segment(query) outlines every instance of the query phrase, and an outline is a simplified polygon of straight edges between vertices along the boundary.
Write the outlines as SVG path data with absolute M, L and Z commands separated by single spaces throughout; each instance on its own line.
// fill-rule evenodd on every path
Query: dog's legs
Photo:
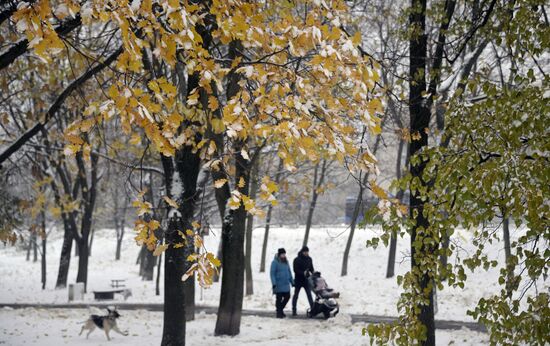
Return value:
M 89 336 L 95 329 L 95 326 L 90 326 L 92 327 L 88 327 L 89 329 L 89 331 L 86 336 L 87 340 Z
M 83 332 L 86 328 L 86 325 L 83 325 L 79 334 L 79 336 L 81 336 Z
M 114 325 L 112 328 L 112 330 L 124 336 L 128 336 L 129 333 L 127 331 L 125 332 L 120 331 L 117 325 Z
M 104 328 L 105 334 L 109 342 L 111 340 L 109 335 L 110 327 L 107 325 L 105 325 Z

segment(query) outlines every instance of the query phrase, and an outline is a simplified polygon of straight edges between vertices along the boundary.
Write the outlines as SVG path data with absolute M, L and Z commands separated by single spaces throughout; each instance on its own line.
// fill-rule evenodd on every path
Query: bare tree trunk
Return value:
M 359 214 L 361 210 L 361 206 L 363 201 L 363 196 L 364 188 L 368 181 L 369 174 L 365 173 L 364 177 L 360 183 L 358 195 L 354 206 L 354 210 L 352 215 L 352 219 L 350 225 L 350 231 L 344 252 L 341 272 L 341 276 L 346 276 L 348 272 L 348 265 L 349 255 L 353 241 L 354 233 L 356 227 Z M 375 142 L 373 149 L 373 155 L 375 155 L 378 149 L 381 137 L 379 135 Z
M 195 280 L 196 282 L 195 273 L 184 282 L 185 300 L 185 315 L 186 321 L 191 321 L 195 319 Z
M 193 294 L 190 286 L 193 281 L 189 279 L 184 282 L 182 278 L 191 264 L 186 260 L 193 248 L 193 239 L 187 239 L 189 245 L 179 248 L 172 246 L 181 242 L 181 237 L 177 231 L 191 229 L 193 220 L 197 196 L 197 180 L 200 167 L 200 158 L 198 153 L 194 153 L 190 147 L 183 147 L 177 151 L 174 159 L 161 155 L 164 171 L 167 195 L 178 203 L 177 214 L 171 216 L 164 238 L 168 247 L 165 252 L 164 295 L 164 312 L 162 346 L 175 346 L 185 345 L 186 321 L 194 311 L 194 284 L 192 288 Z M 173 178 L 176 174 L 178 178 L 178 183 L 182 183 L 180 196 L 172 196 Z
M 80 250 L 78 245 L 78 241 L 76 239 L 74 240 L 75 246 L 75 251 L 74 255 L 75 257 L 79 257 L 80 253 Z
M 323 159 L 322 163 L 317 163 L 315 167 L 314 174 L 314 181 L 313 186 L 312 197 L 308 211 L 308 214 L 306 222 L 306 228 L 303 242 L 302 246 L 307 246 L 310 231 L 313 219 L 314 212 L 319 194 L 319 189 L 322 185 L 324 180 L 326 171 L 327 163 L 326 159 Z M 319 173 L 319 165 L 321 165 L 321 169 Z
M 158 259 L 157 270 L 156 282 L 155 289 L 155 295 L 158 296 L 160 295 L 160 276 L 162 265 L 162 254 L 160 254 Z
M 154 277 L 154 270 L 156 263 L 157 257 L 153 255 L 153 252 L 148 250 L 144 244 L 143 246 L 143 251 L 141 260 L 140 265 L 140 273 L 142 280 L 147 281 L 152 281 Z M 147 183 L 147 187 L 146 200 L 150 202 L 153 206 L 155 204 L 154 199 L 154 187 L 152 175 L 148 173 Z M 150 219 L 156 217 L 148 214 L 145 215 L 145 221 L 150 221 Z
M 78 262 L 78 270 L 76 283 L 80 282 L 84 283 L 84 288 L 86 293 L 87 288 L 88 268 L 89 256 L 88 249 L 89 251 L 88 244 L 89 246 L 87 239 L 81 239 L 78 243 L 79 248 L 80 248 L 79 252 L 80 254 Z
M 254 215 L 249 213 L 247 216 L 246 225 L 246 237 L 245 241 L 246 245 L 245 250 L 245 273 L 246 280 L 245 284 L 246 286 L 245 295 L 253 295 L 253 278 L 251 261 L 252 255 L 252 235 L 253 229 Z M 250 198 L 254 200 L 256 199 L 256 194 L 258 187 L 258 175 L 259 157 L 257 157 L 249 176 L 250 188 Z
M 427 65 L 428 52 L 425 19 L 426 21 L 426 0 L 411 0 L 411 13 L 409 19 L 410 28 L 416 32 L 409 40 L 409 99 L 410 133 L 421 137 L 412 141 L 410 145 L 410 157 L 419 154 L 428 144 L 428 135 L 425 129 L 429 128 L 430 110 L 428 103 L 423 99 L 427 88 L 425 73 Z M 419 311 L 418 316 L 419 320 L 426 328 L 426 339 L 420 343 L 424 346 L 435 346 L 434 299 L 434 283 L 427 270 L 421 270 L 422 258 L 433 254 L 435 250 L 433 246 L 424 242 L 424 233 L 417 230 L 425 230 L 429 228 L 429 221 L 424 215 L 424 204 L 430 201 L 423 200 L 417 191 L 410 188 L 410 200 L 409 217 L 416 222 L 411 229 L 411 269 L 415 274 L 420 294 L 425 296 L 427 303 L 419 303 L 415 308 Z M 412 163 L 409 159 L 412 179 L 417 179 L 424 187 L 428 184 L 422 179 L 426 163 L 423 159 L 418 163 Z
M 117 235 L 116 251 L 115 256 L 115 260 L 120 260 L 121 256 L 121 250 L 122 244 L 125 228 L 124 224 L 117 226 L 116 237 Z
M 506 289 L 509 294 L 513 291 L 514 279 L 514 266 L 510 263 L 511 253 L 510 237 L 509 224 L 509 219 L 506 215 L 503 220 L 503 234 L 505 254 L 505 261 L 506 265 L 507 275 L 506 286 L 505 284 Z
M 58 274 L 56 282 L 56 288 L 65 288 L 67 285 L 68 275 L 70 264 L 71 255 L 73 242 L 72 233 L 69 227 L 68 223 L 64 218 L 64 236 L 63 241 L 60 258 Z
M 223 219 L 222 234 L 222 262 L 224 266 L 219 304 L 214 335 L 239 335 L 242 312 L 244 277 L 244 242 L 247 212 L 242 202 L 238 209 L 230 210 L 227 216 Z M 244 158 L 242 154 L 245 143 L 238 142 L 234 144 L 235 170 L 235 183 L 244 180 L 244 185 L 236 184 L 237 190 L 243 195 L 249 195 L 249 179 L 252 162 Z M 228 76 L 228 81 L 226 94 L 229 100 L 240 91 L 239 81 L 241 77 L 238 73 L 233 73 Z M 238 41 L 234 41 L 229 44 L 228 58 L 234 59 L 242 53 L 242 44 Z
M 47 242 L 46 223 L 46 219 L 45 212 L 43 211 L 41 212 L 41 216 L 42 226 L 41 224 L 42 232 L 42 239 L 41 260 L 41 276 L 42 289 L 43 291 L 46 287 L 46 280 L 47 276 L 46 269 L 46 248 Z
M 34 245 L 36 242 L 36 233 L 34 229 L 33 231 L 31 227 L 30 236 L 28 242 L 26 258 L 26 261 L 30 261 L 31 250 L 33 249 Z
M 267 253 L 267 247 L 269 236 L 270 227 L 272 215 L 273 205 L 269 204 L 267 213 L 266 217 L 266 221 L 263 241 L 260 265 L 260 272 L 265 272 L 266 259 Z M 284 160 L 279 158 L 279 163 L 275 174 L 275 178 L 274 182 L 278 185 L 280 181 L 281 176 L 284 165 Z
M 35 232 L 33 232 L 33 237 L 32 235 L 33 241 L 32 240 L 33 254 L 33 262 L 37 262 L 38 258 L 38 246 L 37 244 L 38 240 L 37 233 Z
M 386 278 L 392 278 L 395 274 L 395 262 L 396 256 L 397 234 L 394 232 L 392 232 L 390 240 L 389 253 L 386 274 Z M 402 173 L 402 167 L 401 163 L 402 159 L 402 155 L 404 147 L 404 140 L 400 139 L 398 151 L 398 156 L 396 164 L 396 177 L 398 180 L 401 179 Z M 400 203 L 402 202 L 404 195 L 404 191 L 400 188 L 396 196 Z M 408 164 L 408 162 L 405 163 Z
M 94 238 L 95 228 L 92 228 L 91 233 L 90 239 L 88 247 L 88 256 L 91 257 L 92 255 L 92 247 Z

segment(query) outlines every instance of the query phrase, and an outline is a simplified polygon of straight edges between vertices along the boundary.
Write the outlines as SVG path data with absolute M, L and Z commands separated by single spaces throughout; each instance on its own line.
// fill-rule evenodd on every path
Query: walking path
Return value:
M 8 307 L 16 309 L 27 308 L 52 309 L 86 309 L 91 307 L 102 308 L 115 305 L 119 310 L 136 310 L 163 311 L 163 304 L 155 303 L 129 303 L 119 302 L 99 303 L 94 302 L 90 303 L 77 303 L 55 304 L 13 303 L 0 303 L 0 308 Z M 436 320 L 435 325 L 437 329 L 450 330 L 460 329 L 464 327 L 474 331 L 483 332 L 487 332 L 485 326 L 476 322 L 457 321 L 447 320 Z M 371 324 L 392 322 L 398 318 L 392 316 L 372 315 L 350 314 L 352 323 L 358 323 Z M 259 310 L 253 310 L 243 309 L 242 314 L 246 316 L 275 317 L 275 311 Z M 197 312 L 204 312 L 208 314 L 217 314 L 217 307 L 198 305 L 195 308 Z M 292 318 L 308 319 L 305 315 L 300 315 Z

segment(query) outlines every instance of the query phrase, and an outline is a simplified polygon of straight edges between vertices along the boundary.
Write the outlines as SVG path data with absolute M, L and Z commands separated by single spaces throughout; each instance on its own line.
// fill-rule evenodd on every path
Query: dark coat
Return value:
M 304 256 L 302 252 L 300 252 L 293 262 L 293 268 L 295 275 L 295 282 L 301 284 L 306 284 L 307 282 L 306 276 L 306 272 L 314 273 L 314 270 L 311 257 L 307 256 Z

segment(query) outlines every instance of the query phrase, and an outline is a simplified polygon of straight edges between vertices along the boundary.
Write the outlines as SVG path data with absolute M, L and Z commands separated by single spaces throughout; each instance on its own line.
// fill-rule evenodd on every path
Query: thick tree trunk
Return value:
M 314 181 L 313 186 L 312 197 L 308 211 L 308 214 L 306 222 L 306 228 L 302 246 L 307 246 L 309 238 L 310 230 L 312 225 L 314 213 L 319 193 L 319 188 L 322 186 L 326 171 L 326 167 L 327 163 L 326 159 L 323 159 L 322 163 L 317 163 L 315 167 L 314 174 Z M 318 171 L 320 167 L 320 172 Z
M 216 325 L 215 330 L 215 335 L 235 335 L 239 334 L 242 311 L 245 261 L 244 250 L 244 241 L 247 213 L 242 203 L 238 209 L 230 211 L 224 222 L 222 231 L 223 251 L 222 263 L 224 263 L 224 273 L 222 276 L 222 284 Z M 248 195 L 249 191 L 249 182 L 250 162 L 243 158 L 241 154 L 241 146 L 237 144 L 235 149 L 236 163 L 236 181 L 238 182 L 242 178 L 245 182 L 244 186 L 239 188 L 241 194 Z
M 186 321 L 191 321 L 195 319 L 195 275 L 190 276 L 184 283 L 185 299 L 185 317 Z M 192 253 L 192 249 L 190 252 L 188 249 L 188 253 Z
M 269 236 L 270 227 L 272 215 L 273 205 L 269 204 L 267 213 L 266 217 L 266 221 L 263 241 L 260 265 L 260 272 L 265 272 L 266 259 L 267 253 L 267 247 Z M 275 184 L 279 184 L 282 172 L 284 165 L 284 160 L 280 158 L 277 170 L 275 176 Z
M 176 248 L 169 246 L 165 252 L 164 297 L 163 334 L 161 346 L 181 346 L 185 345 L 186 322 L 186 313 L 185 304 L 186 300 L 184 287 L 185 283 L 181 279 L 186 270 L 186 256 L 184 248 Z M 166 244 L 176 244 L 182 240 L 177 231 L 181 222 L 177 220 L 170 220 L 166 235 Z
M 168 247 L 165 253 L 164 294 L 164 313 L 162 346 L 181 346 L 185 344 L 186 321 L 194 312 L 194 284 L 192 279 L 182 281 L 183 276 L 191 265 L 186 259 L 193 249 L 192 240 L 188 239 L 188 246 L 174 248 L 174 244 L 181 243 L 182 239 L 178 232 L 181 230 L 192 229 L 192 225 L 197 197 L 197 180 L 200 169 L 200 160 L 199 153 L 193 153 L 191 148 L 185 147 L 176 152 L 175 162 L 170 158 L 161 156 L 165 177 L 165 184 L 168 197 L 173 198 L 179 205 L 177 216 L 172 213 L 165 236 L 165 243 Z M 178 183 L 182 183 L 180 196 L 172 196 L 172 190 L 173 178 L 176 173 L 178 177 Z M 187 312 L 187 304 L 191 312 Z M 193 287 L 189 286 L 193 283 Z
M 58 274 L 56 282 L 56 288 L 65 288 L 67 285 L 68 275 L 70 264 L 71 255 L 73 242 L 72 233 L 69 227 L 64 220 L 64 236 L 63 241 L 60 258 Z
M 222 276 L 222 285 L 216 325 L 215 330 L 215 335 L 236 335 L 240 333 L 240 326 L 242 310 L 244 275 L 244 235 L 246 219 L 246 212 L 242 206 L 237 210 L 231 210 L 224 223 L 222 232 L 223 242 L 223 254 L 222 261 L 224 264 L 224 272 Z
M 426 90 L 426 79 L 427 39 L 425 23 L 426 13 L 426 0 L 411 0 L 410 28 L 415 34 L 410 38 L 409 92 L 410 133 L 420 138 L 412 141 L 410 145 L 410 156 L 412 157 L 420 153 L 428 144 L 428 137 L 426 129 L 429 129 L 430 110 L 424 97 Z M 423 213 L 425 203 L 417 191 L 410 189 L 410 218 L 416 222 L 411 231 L 411 265 L 416 278 L 420 294 L 425 295 L 429 304 L 420 303 L 416 308 L 419 310 L 418 319 L 426 328 L 426 339 L 420 343 L 425 346 L 435 346 L 434 302 L 433 297 L 434 283 L 426 269 L 422 271 L 419 266 L 423 265 L 424 258 L 432 256 L 435 250 L 432 245 L 424 243 L 425 233 L 421 231 L 429 228 L 429 223 Z M 419 163 L 410 163 L 410 170 L 413 180 L 417 179 L 422 185 L 426 186 L 427 182 L 423 181 L 423 173 L 427 163 L 422 159 Z
M 89 250 L 88 246 L 89 246 L 87 239 L 83 238 L 78 243 L 80 249 L 79 250 L 80 255 L 78 259 L 78 269 L 76 283 L 80 282 L 84 283 L 84 290 L 86 293 L 87 289 L 88 267 L 89 255 L 88 250 Z

